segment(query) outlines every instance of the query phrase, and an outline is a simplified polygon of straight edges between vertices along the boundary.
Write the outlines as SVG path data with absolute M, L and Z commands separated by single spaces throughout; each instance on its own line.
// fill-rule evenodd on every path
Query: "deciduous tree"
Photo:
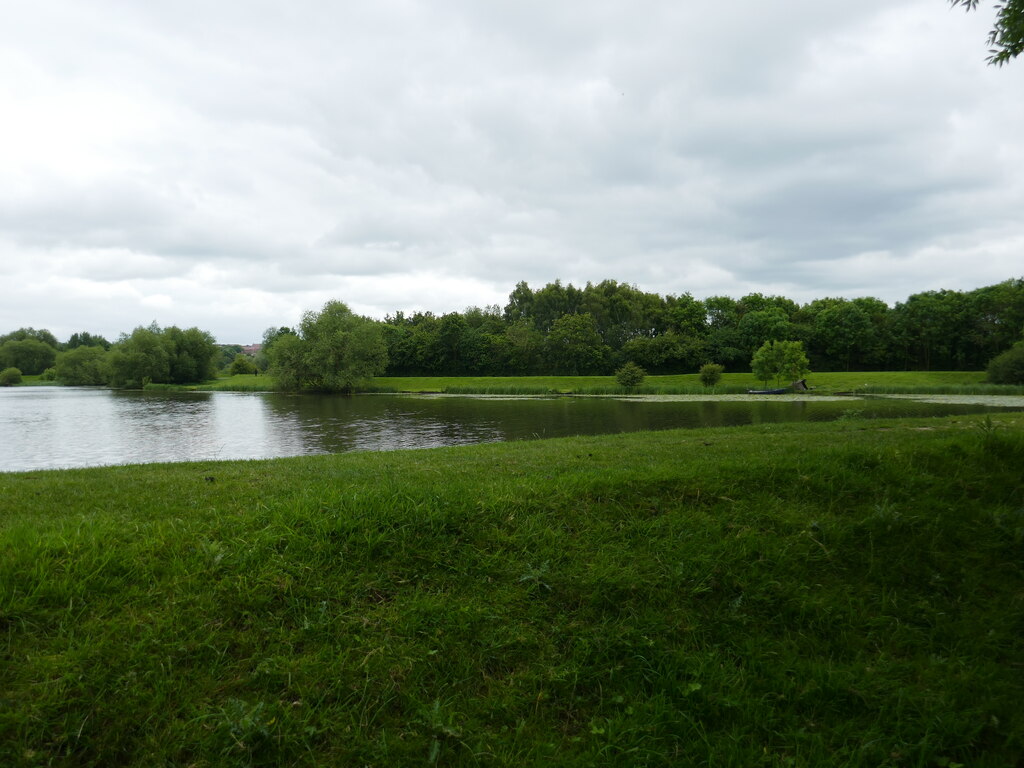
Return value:
M 798 341 L 768 341 L 758 349 L 751 361 L 751 368 L 755 376 L 760 380 L 766 382 L 774 377 L 777 383 L 786 380 L 795 381 L 806 376 L 809 372 L 809 364 L 803 349 L 803 344 Z
M 988 62 L 1000 66 L 1024 52 L 1024 0 L 1003 0 L 995 3 L 996 13 L 996 20 L 987 42 L 990 46 Z M 953 6 L 962 6 L 969 10 L 975 10 L 979 0 L 949 0 Z
M 342 301 L 328 301 L 320 312 L 307 312 L 303 317 L 297 337 L 286 335 L 278 338 L 270 351 L 271 363 L 280 387 L 293 390 L 307 390 L 350 393 L 384 371 L 387 363 L 387 350 L 380 324 L 370 319 L 355 315 Z
M 111 372 L 107 357 L 107 351 L 101 346 L 80 345 L 61 353 L 57 357 L 55 369 L 57 380 L 62 384 L 72 386 L 100 386 L 106 384 L 110 381 Z

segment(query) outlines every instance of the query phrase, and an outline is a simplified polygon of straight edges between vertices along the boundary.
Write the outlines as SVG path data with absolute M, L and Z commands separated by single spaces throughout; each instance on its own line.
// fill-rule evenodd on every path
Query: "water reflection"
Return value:
M 264 458 L 319 453 L 417 448 L 585 434 L 834 419 L 853 409 L 863 418 L 981 413 L 999 409 L 979 404 L 941 404 L 906 400 L 794 401 L 660 401 L 599 398 L 543 398 L 517 399 L 423 396 L 299 396 L 259 393 L 169 393 L 117 392 L 100 389 L 53 387 L 25 387 L 0 390 L 0 432 L 3 436 L 0 471 L 113 464 L 218 459 Z

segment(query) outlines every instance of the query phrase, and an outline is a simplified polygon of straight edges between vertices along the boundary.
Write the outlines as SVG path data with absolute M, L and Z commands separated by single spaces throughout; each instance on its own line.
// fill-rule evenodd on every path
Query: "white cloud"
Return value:
M 112 336 L 149 321 L 207 328 L 224 341 L 247 342 L 336 296 L 372 316 L 419 309 L 443 312 L 503 301 L 516 282 L 622 280 L 658 292 L 736 295 L 758 290 L 804 301 L 823 295 L 876 295 L 891 301 L 931 287 L 969 288 L 1022 274 L 1024 106 L 1019 98 L 1024 64 L 997 69 L 984 66 L 987 13 L 957 14 L 931 0 L 872 0 L 858 4 L 738 1 L 716 5 L 612 2 L 565 3 L 390 0 L 369 4 L 298 2 L 136 4 L 42 0 L 9 8 L 0 35 L 0 208 L 0 279 L 16 288 L 0 308 L 0 331 L 24 325 L 50 327 L 59 337 L 84 329 Z

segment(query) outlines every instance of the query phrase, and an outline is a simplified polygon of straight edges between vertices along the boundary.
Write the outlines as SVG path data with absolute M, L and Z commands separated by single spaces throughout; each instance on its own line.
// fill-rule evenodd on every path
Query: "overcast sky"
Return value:
M 257 342 L 267 326 L 289 325 L 333 297 L 375 318 L 400 310 L 460 311 L 471 305 L 504 304 L 515 283 L 618 281 L 663 294 L 723 295 L 780 294 L 802 302 L 825 296 L 877 296 L 892 304 L 924 289 L 969 289 L 1024 275 L 1024 59 L 999 70 L 985 63 L 992 2 L 969 15 L 941 0 L 658 2 L 495 0 L 220 0 L 35 0 L 4 3 L 0 52 L 0 334 L 21 326 L 48 327 L 60 340 L 81 329 L 111 337 L 149 323 L 208 329 L 223 343 Z

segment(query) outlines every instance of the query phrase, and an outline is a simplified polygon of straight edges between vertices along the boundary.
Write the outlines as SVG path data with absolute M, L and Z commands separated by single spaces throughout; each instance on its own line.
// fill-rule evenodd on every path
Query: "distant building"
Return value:
M 263 345 L 258 343 L 256 344 L 242 346 L 242 352 L 247 355 L 254 356 L 261 351 Z

